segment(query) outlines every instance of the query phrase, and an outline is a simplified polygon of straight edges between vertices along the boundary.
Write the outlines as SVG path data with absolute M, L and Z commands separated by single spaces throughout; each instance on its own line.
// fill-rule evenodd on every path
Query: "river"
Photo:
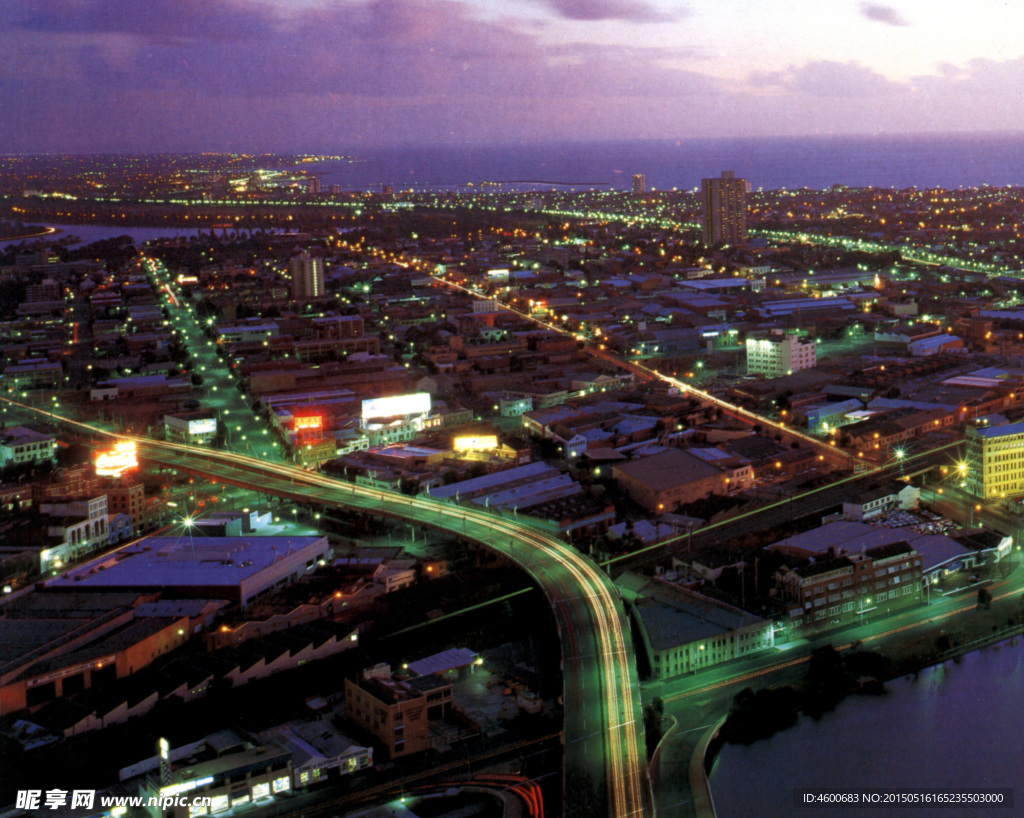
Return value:
M 59 240 L 68 236 L 74 236 L 80 238 L 84 244 L 125 235 L 131 236 L 137 245 L 158 238 L 171 238 L 196 236 L 201 232 L 209 235 L 210 229 L 156 227 L 126 227 L 95 225 L 50 224 L 43 226 L 56 228 L 58 232 L 40 238 L 47 241 Z M 30 244 L 38 239 L 25 239 L 21 240 L 0 242 L 0 248 L 24 242 Z M 219 235 L 223 232 L 218 229 L 214 231 Z
M 718 818 L 774 818 L 869 815 L 875 818 L 929 814 L 948 816 L 1021 814 L 1024 810 L 1024 769 L 1020 747 L 1024 734 L 1024 709 L 1020 702 L 1024 687 L 1024 639 L 1006 643 L 966 655 L 960 664 L 949 662 L 888 683 L 882 697 L 850 697 L 818 721 L 803 717 L 795 727 L 748 746 L 725 745 L 714 762 L 710 780 Z M 793 808 L 793 788 L 845 788 L 868 788 L 984 788 L 1012 788 L 1017 802 L 1012 810 L 987 808 L 902 809 L 849 807 L 838 809 Z

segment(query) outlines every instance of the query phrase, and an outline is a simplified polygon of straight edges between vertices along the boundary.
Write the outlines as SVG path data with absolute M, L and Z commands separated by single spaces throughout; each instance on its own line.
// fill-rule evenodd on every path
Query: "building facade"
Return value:
M 966 432 L 966 470 L 965 479 L 967 491 L 977 497 L 983 498 L 1009 496 L 1024 494 L 1024 422 L 982 428 L 969 423 Z
M 746 197 L 747 185 L 745 180 L 736 178 L 732 171 L 723 171 L 720 178 L 702 179 L 703 240 L 706 248 L 722 242 L 733 245 L 746 244 Z
M 784 598 L 792 601 L 787 624 L 789 628 L 828 627 L 861 622 L 876 611 L 888 612 L 898 608 L 919 604 L 923 601 L 923 558 L 908 542 L 897 542 L 863 550 L 859 553 L 840 553 L 808 561 L 803 565 L 781 570 L 775 577 Z
M 0 467 L 30 463 L 41 463 L 54 458 L 56 450 L 56 439 L 52 436 L 41 433 L 26 427 L 13 427 L 0 434 Z
M 452 685 L 436 676 L 431 675 L 402 680 L 393 678 L 387 665 L 365 670 L 358 681 L 345 680 L 346 715 L 358 726 L 374 736 L 383 746 L 391 759 L 399 758 L 427 750 L 432 746 L 429 733 L 429 721 L 433 718 L 443 718 L 452 704 Z
M 297 301 L 305 301 L 323 297 L 325 293 L 324 284 L 324 262 L 322 258 L 311 256 L 307 251 L 292 258 L 291 263 L 292 289 L 292 298 Z
M 783 377 L 798 371 L 813 368 L 817 365 L 816 342 L 805 340 L 794 334 L 780 336 L 774 335 L 767 338 L 747 338 L 747 374 L 762 374 L 769 378 Z

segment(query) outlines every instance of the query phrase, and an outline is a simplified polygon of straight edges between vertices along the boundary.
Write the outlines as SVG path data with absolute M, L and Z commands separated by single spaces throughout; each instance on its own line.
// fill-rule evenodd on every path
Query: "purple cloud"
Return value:
M 638 23 L 668 22 L 678 18 L 679 14 L 669 14 L 639 0 L 543 0 L 545 5 L 560 16 L 569 20 L 586 21 L 619 20 Z
M 9 1 L 0 5 L 10 26 L 24 30 L 52 33 L 118 34 L 148 37 L 156 40 L 185 38 L 199 40 L 230 40 L 253 39 L 267 36 L 274 21 L 268 8 L 235 0 L 148 0 L 144 3 L 125 2 L 121 0 L 38 0 L 29 5 Z
M 979 61 L 900 84 L 856 62 L 810 62 L 752 75 L 746 82 L 726 81 L 683 69 L 694 53 L 672 48 L 615 47 L 552 39 L 546 31 L 516 17 L 482 18 L 472 4 L 455 0 L 352 0 L 315 4 L 264 3 L 233 0 L 0 0 L 0 108 L 4 115 L 0 152 L 215 150 L 356 151 L 359 147 L 416 143 L 501 143 L 569 138 L 584 140 L 829 132 L 842 133 L 931 129 L 1010 129 L 1024 119 L 1024 101 L 1006 95 L 1005 89 L 1024 86 L 1024 60 L 1006 63 Z M 659 13 L 652 0 L 632 0 L 635 6 L 604 0 L 537 0 L 582 20 L 645 20 Z
M 751 78 L 751 83 L 754 87 L 779 89 L 798 94 L 824 98 L 879 98 L 897 93 L 901 86 L 870 69 L 855 63 L 841 63 L 833 61 L 816 61 L 784 71 L 755 73 Z
M 908 26 L 909 24 L 895 9 L 889 6 L 873 3 L 863 2 L 860 7 L 860 14 L 870 20 L 893 26 Z

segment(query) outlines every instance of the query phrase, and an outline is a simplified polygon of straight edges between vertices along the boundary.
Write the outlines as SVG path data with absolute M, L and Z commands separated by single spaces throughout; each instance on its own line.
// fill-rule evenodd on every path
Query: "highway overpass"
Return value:
M 463 505 L 350 484 L 288 465 L 222 451 L 119 435 L 65 418 L 61 415 L 3 399 L 90 436 L 135 441 L 140 458 L 169 467 L 197 473 L 231 484 L 316 505 L 351 508 L 445 531 L 492 549 L 519 565 L 540 587 L 554 611 L 561 641 L 564 693 L 564 815 L 591 818 L 595 813 L 622 818 L 654 815 L 646 759 L 636 663 L 628 623 L 619 595 L 608 577 L 592 561 L 567 545 L 541 522 Z

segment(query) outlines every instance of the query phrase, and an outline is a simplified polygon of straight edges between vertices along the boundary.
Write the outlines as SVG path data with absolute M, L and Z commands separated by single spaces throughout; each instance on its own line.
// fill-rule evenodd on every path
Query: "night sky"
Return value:
M 893 5 L 844 0 L 368 0 L 0 0 L 0 153 L 216 151 L 344 152 L 388 144 L 501 144 L 544 141 L 837 134 L 1021 131 L 1024 116 L 1024 42 L 1019 5 L 1004 0 L 901 0 Z

